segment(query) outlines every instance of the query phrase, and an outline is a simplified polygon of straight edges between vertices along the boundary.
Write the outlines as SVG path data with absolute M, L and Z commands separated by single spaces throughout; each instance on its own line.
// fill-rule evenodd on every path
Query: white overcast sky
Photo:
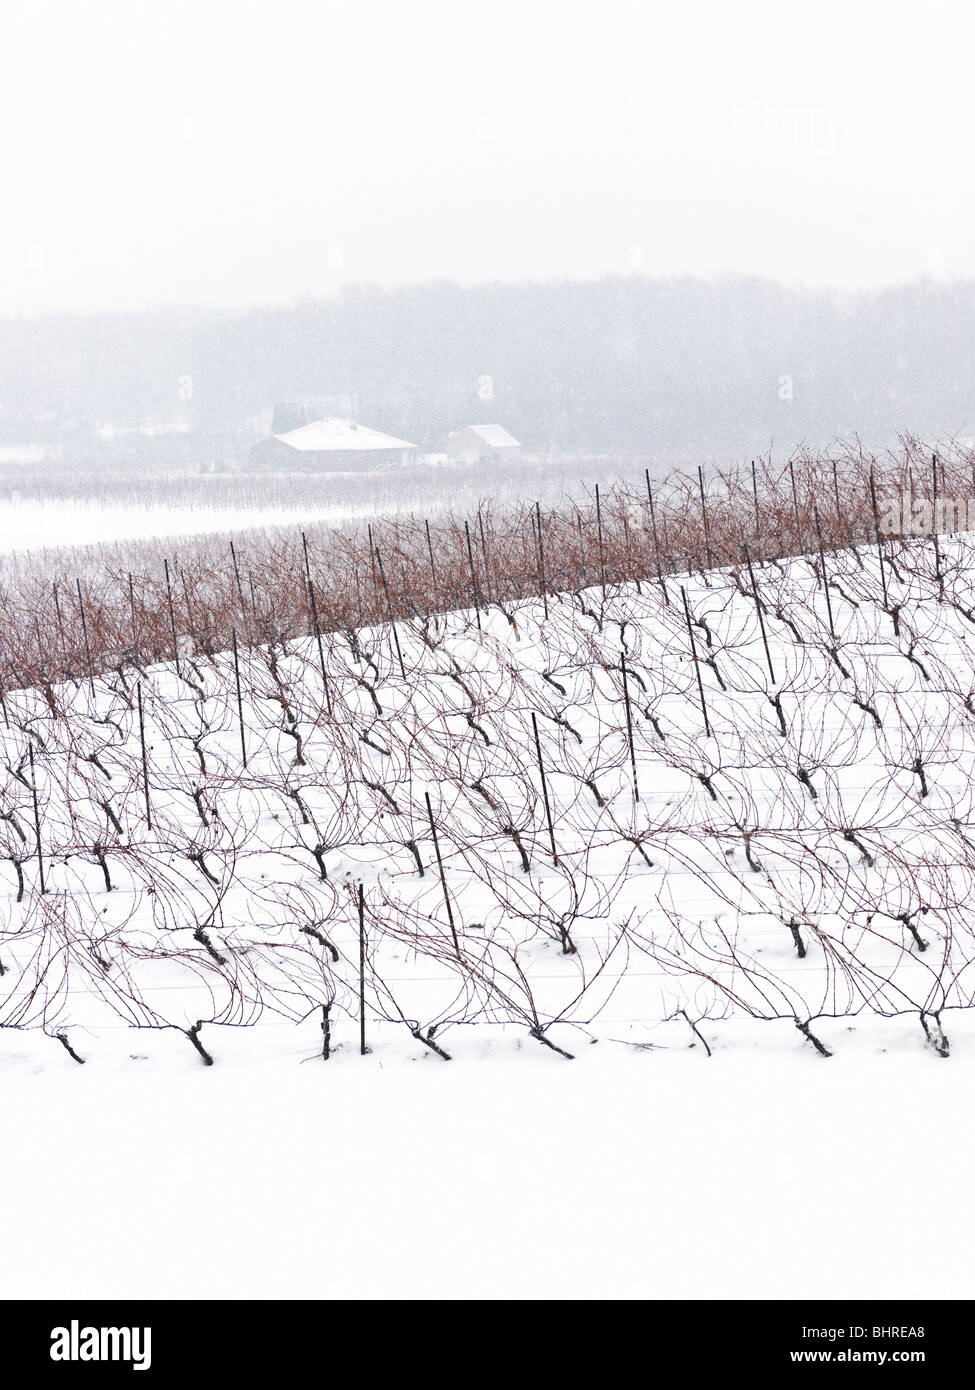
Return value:
M 247 305 L 329 294 L 345 281 L 512 280 L 641 271 L 650 275 L 750 272 L 808 285 L 867 286 L 926 275 L 975 275 L 975 178 L 972 167 L 975 19 L 967 0 L 502 0 L 235 0 L 13 1 L 5 7 L 0 65 L 0 313 L 189 304 Z

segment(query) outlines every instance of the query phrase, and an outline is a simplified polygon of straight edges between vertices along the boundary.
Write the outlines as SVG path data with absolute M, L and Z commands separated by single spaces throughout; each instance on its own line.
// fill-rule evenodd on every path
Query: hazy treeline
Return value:
M 309 394 L 351 395 L 360 419 L 437 450 L 450 430 L 468 423 L 499 419 L 532 449 L 734 452 L 803 441 L 813 446 L 856 434 L 878 447 L 905 430 L 932 435 L 975 433 L 975 282 L 922 281 L 853 296 L 796 290 L 755 278 L 653 280 L 633 275 L 597 281 L 476 285 L 430 283 L 406 288 L 348 287 L 335 299 L 244 311 L 190 309 L 0 320 L 0 442 L 39 440 L 111 424 L 122 429 L 182 419 L 196 431 L 247 441 L 248 421 L 275 402 Z

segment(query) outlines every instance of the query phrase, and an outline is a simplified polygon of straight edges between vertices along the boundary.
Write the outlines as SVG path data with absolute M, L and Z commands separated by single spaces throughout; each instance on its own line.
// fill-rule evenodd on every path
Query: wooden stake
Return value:
M 375 557 L 376 552 L 371 524 L 367 523 L 367 529 L 371 569 L 374 583 L 375 614 L 376 622 L 380 621 L 379 586 Z
M 823 544 L 817 505 L 814 502 L 814 519 L 817 536 L 822 578 L 827 608 L 830 633 L 835 646 L 836 638 L 829 589 L 828 577 L 826 570 Z
M 425 791 L 425 797 L 429 821 L 448 919 L 456 953 L 460 958 L 460 948 L 444 872 L 429 794 Z
M 872 466 L 869 473 L 869 481 L 876 538 L 884 604 L 885 609 L 889 609 L 889 603 L 882 544 L 879 526 L 879 519 L 873 470 Z
M 743 542 L 743 549 L 756 606 L 760 628 L 771 681 L 774 687 L 776 681 L 765 628 L 761 601 L 757 591 L 757 587 L 747 543 Z
M 941 573 L 937 507 L 938 478 L 937 473 L 937 453 L 932 453 L 932 536 L 934 548 L 936 576 L 939 586 L 939 592 L 943 590 L 943 581 Z
M 232 630 L 232 644 L 239 722 L 239 726 L 242 754 L 243 767 L 247 769 L 247 760 L 244 719 L 243 715 L 238 646 L 235 626 Z
M 794 505 L 794 509 L 797 531 L 798 553 L 802 554 L 804 547 L 804 542 L 799 513 L 796 483 L 793 464 L 790 458 L 788 465 L 791 479 L 792 490 Z
M 60 607 L 58 592 L 58 586 L 56 581 L 53 586 L 53 596 L 56 613 L 61 649 L 61 664 L 62 676 L 67 670 L 67 647 L 62 615 Z
M 134 590 L 134 580 L 131 572 L 128 572 L 128 580 L 131 622 L 132 626 L 132 637 L 133 659 L 136 660 L 140 653 L 139 634 L 138 624 L 136 614 L 136 610 Z
M 326 701 L 326 712 L 330 718 L 332 714 L 332 706 L 329 683 L 327 676 L 321 634 L 313 586 L 309 578 L 308 585 L 308 590 L 311 607 L 314 629 L 320 661 L 324 692 Z
M 474 603 L 478 630 L 482 630 L 479 607 L 479 599 L 473 553 L 468 522 L 464 520 L 466 543 L 469 562 Z
M 491 578 L 482 513 L 480 507 L 478 509 L 478 520 L 485 577 L 485 582 L 486 596 L 489 603 L 491 599 Z
M 393 608 L 389 590 L 386 579 L 380 552 L 377 546 L 375 554 L 382 586 L 386 599 L 390 623 L 402 679 L 406 682 L 406 676 L 396 624 L 393 615 Z
M 637 769 L 635 755 L 632 716 L 625 658 L 625 654 L 622 650 L 620 660 L 626 714 L 628 742 L 631 762 L 635 801 L 640 802 Z
M 46 894 L 41 838 L 41 830 L 35 771 L 34 759 L 32 742 L 28 738 L 28 751 L 35 826 L 40 886 L 41 894 Z
M 438 590 L 438 582 L 435 567 L 429 521 L 425 519 L 425 528 L 431 571 L 433 586 L 433 597 L 436 598 Z M 428 605 L 428 614 L 430 609 Z
M 602 527 L 599 484 L 595 484 L 595 494 L 598 542 L 601 582 L 601 590 L 603 602 L 606 598 L 606 573 Z
M 231 539 L 230 544 L 230 548 L 237 587 L 242 613 L 246 615 L 246 604 L 243 591 L 236 552 L 233 540 Z
M 249 582 L 252 604 L 252 611 L 256 617 L 257 611 L 256 592 L 255 588 L 253 572 L 248 570 Z M 267 635 L 266 630 L 265 631 L 265 636 Z M 265 629 L 267 626 L 265 623 Z
M 89 675 L 90 693 L 94 696 L 93 664 L 90 647 L 85 611 L 80 582 L 80 577 L 76 581 L 85 648 Z
M 711 737 L 712 732 L 709 721 L 703 685 L 689 607 L 685 589 L 681 585 L 681 590 L 685 615 L 697 680 L 705 726 L 706 734 Z
M 531 716 L 539 770 L 542 788 L 544 805 L 554 863 L 558 866 L 559 860 L 555 840 L 553 822 L 543 761 L 536 715 L 533 711 Z
M 306 534 L 302 530 L 301 535 L 303 554 L 306 578 L 310 585 L 311 577 L 309 555 Z
M 144 794 L 146 810 L 147 826 L 151 832 L 152 826 L 147 755 L 145 736 L 142 690 L 142 684 L 141 679 L 137 685 L 137 699 L 139 730 Z
M 764 558 L 761 531 L 756 469 L 755 461 L 751 460 L 751 468 L 753 487 L 753 494 L 755 517 L 755 535 L 760 547 L 760 559 Z
M 177 674 L 181 675 L 177 637 L 169 567 L 168 558 L 164 558 L 165 581 L 166 585 L 175 663 Z
M 657 530 L 654 504 L 648 468 L 645 473 L 650 510 L 655 553 L 655 557 L 658 581 L 664 594 L 666 605 L 670 606 L 669 595 L 663 577 L 660 556 L 659 540 Z
M 547 585 L 546 581 L 542 526 L 539 501 L 536 499 L 535 510 L 535 518 L 537 530 L 537 541 L 538 547 L 540 583 L 543 602 L 543 610 L 546 621 L 549 616 L 547 598 Z
M 301 532 L 302 538 L 307 584 L 314 629 L 320 661 L 327 715 L 332 716 L 332 707 L 329 684 L 327 675 L 316 602 L 311 575 L 307 542 L 305 533 Z
M 709 570 L 713 567 L 713 559 L 710 540 L 710 534 L 703 479 L 703 471 L 700 465 L 698 466 L 699 486 L 705 541 L 705 546 Z

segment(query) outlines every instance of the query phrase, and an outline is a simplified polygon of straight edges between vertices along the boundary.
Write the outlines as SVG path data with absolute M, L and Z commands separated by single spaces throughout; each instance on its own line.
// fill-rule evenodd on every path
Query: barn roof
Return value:
M 518 441 L 506 430 L 498 424 L 469 426 L 469 432 L 474 434 L 482 440 L 490 448 L 521 447 Z
M 302 452 L 341 452 L 413 449 L 417 446 L 348 420 L 327 418 L 304 425 L 273 437 L 288 446 Z

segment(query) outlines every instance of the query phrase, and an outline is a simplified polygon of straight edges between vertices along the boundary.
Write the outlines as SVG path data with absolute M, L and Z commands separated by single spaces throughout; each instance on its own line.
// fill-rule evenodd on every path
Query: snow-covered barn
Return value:
M 269 437 L 250 449 L 249 458 L 252 467 L 316 471 L 361 471 L 404 464 L 415 458 L 417 446 L 349 420 L 329 418 L 312 422 Z
M 467 427 L 450 435 L 446 447 L 447 456 L 453 460 L 476 462 L 513 460 L 521 456 L 522 446 L 508 431 L 498 424 L 486 424 Z

